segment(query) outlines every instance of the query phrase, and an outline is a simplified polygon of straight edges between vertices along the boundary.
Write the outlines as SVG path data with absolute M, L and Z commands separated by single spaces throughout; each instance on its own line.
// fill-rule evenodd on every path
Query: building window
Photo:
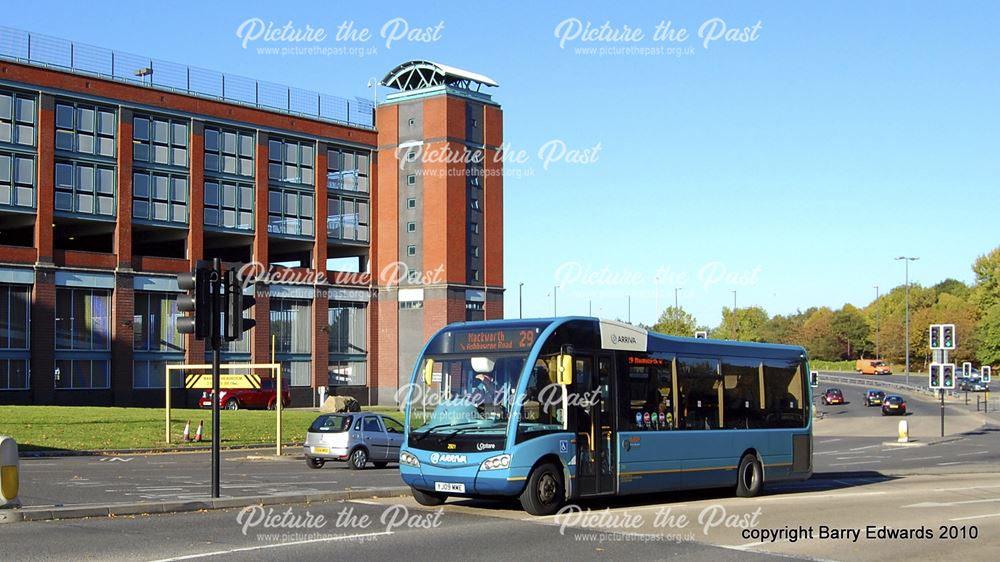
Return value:
M 55 373 L 55 389 L 106 389 L 110 387 L 110 360 L 104 359 L 95 360 L 87 359 L 57 359 Z
M 408 245 L 406 250 L 408 256 L 415 256 L 416 254 L 416 246 L 414 245 Z
M 176 360 L 139 360 L 137 359 L 133 361 L 133 389 L 163 389 L 166 373 L 166 365 L 183 362 L 183 357 Z M 184 373 L 181 371 L 174 371 L 171 375 L 171 388 L 183 388 L 183 379 Z
M 406 161 L 408 162 L 412 162 L 416 161 L 417 157 L 417 151 L 413 150 L 406 152 Z
M 473 234 L 479 234 L 480 232 L 480 227 L 479 223 L 475 222 L 471 223 L 471 230 Z
M 306 300 L 279 298 L 272 297 L 270 303 L 270 318 L 271 332 L 275 339 L 276 353 L 307 354 L 311 352 L 311 327 L 313 323 L 311 312 L 311 302 Z
M 24 285 L 12 285 L 0 284 L 0 352 L 15 350 L 28 350 L 30 340 L 29 329 L 30 325 L 29 318 L 30 286 Z
M 111 290 L 59 287 L 56 292 L 56 350 L 93 351 L 110 351 L 110 330 L 109 326 Z
M 276 139 L 270 139 L 269 144 L 269 161 L 268 176 L 270 180 L 298 184 L 311 187 L 314 183 L 313 169 L 314 165 L 314 148 L 311 142 Z
M 328 364 L 328 379 L 327 384 L 330 386 L 361 386 L 367 384 L 367 363 L 364 359 L 353 361 L 338 361 L 330 360 Z
M 407 208 L 411 209 L 415 209 L 416 207 L 416 199 L 414 198 L 408 198 L 407 201 Z
M 399 308 L 402 310 L 418 309 L 422 309 L 423 301 L 401 301 L 399 304 Z
M 186 224 L 188 220 L 188 183 L 187 176 L 155 172 L 134 172 L 133 177 L 133 215 L 135 219 L 171 222 Z
M 82 163 L 73 161 L 57 161 L 55 165 L 55 210 L 86 214 L 102 215 L 111 217 L 115 215 L 115 206 L 116 176 L 114 167 Z
M 471 198 L 470 205 L 471 209 L 476 210 L 480 210 L 480 201 L 477 199 L 473 198 L 472 200 Z
M 327 221 L 328 237 L 354 241 L 369 241 L 369 200 L 343 196 L 334 196 L 328 200 L 328 217 Z
M 327 184 L 329 189 L 369 193 L 370 189 L 369 176 L 370 152 L 354 151 L 338 148 L 330 148 L 328 154 Z
M 108 388 L 110 380 L 110 308 L 111 290 L 58 287 L 56 293 L 56 368 L 54 374 L 55 389 L 93 389 Z
M 471 277 L 473 281 L 479 281 L 480 279 L 480 273 L 478 269 L 472 269 L 471 272 Z
M 0 205 L 28 208 L 33 208 L 35 205 L 34 186 L 35 162 L 34 157 L 10 152 L 0 152 Z
M 408 121 L 408 126 L 411 128 L 415 127 L 416 123 L 415 119 L 413 118 L 409 118 Z
M 0 359 L 0 391 L 9 390 L 29 390 L 28 364 L 30 362 L 26 359 Z
M 479 124 L 478 119 L 472 119 L 471 122 L 472 128 L 478 128 Z
M 28 96 L 7 91 L 0 91 L 0 143 L 7 143 L 28 146 L 35 146 L 35 100 L 34 96 Z
M 416 223 L 414 222 L 407 222 L 407 232 L 411 233 L 416 232 Z
M 472 246 L 471 250 L 472 256 L 476 258 L 480 257 L 480 250 L 478 246 Z
M 276 188 L 272 187 L 269 192 L 269 214 L 268 229 L 269 233 L 302 236 L 313 236 L 314 232 L 313 218 L 314 208 L 314 199 L 312 194 L 297 190 Z
M 406 183 L 408 186 L 412 186 L 416 185 L 416 175 L 414 174 L 408 174 L 406 178 Z
M 221 180 L 209 180 L 204 183 L 204 217 L 205 225 L 247 231 L 253 230 L 254 189 L 252 184 Z
M 114 110 L 93 105 L 58 102 L 56 106 L 56 132 L 55 141 L 56 149 L 110 158 L 115 158 L 115 145 L 116 119 Z
M 187 121 L 176 120 L 158 117 L 135 116 L 133 120 L 133 158 L 135 162 L 143 163 L 187 167 L 188 163 L 187 155 L 189 127 Z
M 331 302 L 328 309 L 329 343 L 328 350 L 331 355 L 363 355 L 367 352 L 366 343 L 367 326 L 366 319 L 366 307 L 364 303 L 353 303 Z
M 133 349 L 137 351 L 160 352 L 184 352 L 184 338 L 176 329 L 175 322 L 178 315 L 177 306 L 177 295 L 172 293 L 148 292 L 136 292 L 134 298 L 133 332 L 134 345 Z
M 252 133 L 234 130 L 211 127 L 206 127 L 204 132 L 205 146 L 205 168 L 206 172 L 246 177 L 254 177 L 254 137 Z

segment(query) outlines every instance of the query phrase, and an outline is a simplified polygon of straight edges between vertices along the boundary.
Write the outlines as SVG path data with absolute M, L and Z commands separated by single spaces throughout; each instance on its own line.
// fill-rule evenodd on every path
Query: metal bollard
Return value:
M 20 508 L 21 504 L 17 497 L 19 485 L 19 463 L 17 445 L 13 438 L 6 436 L 0 436 L 0 523 L 20 520 L 20 512 L 10 510 L 10 508 Z

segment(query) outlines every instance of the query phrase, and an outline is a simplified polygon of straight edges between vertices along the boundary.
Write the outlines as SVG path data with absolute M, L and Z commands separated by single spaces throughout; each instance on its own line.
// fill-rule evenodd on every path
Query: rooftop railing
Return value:
M 27 31 L 0 26 L 0 58 L 85 75 L 114 80 L 147 87 L 233 103 L 268 110 L 371 129 L 374 125 L 373 102 L 362 98 L 348 99 L 253 79 L 112 50 Z

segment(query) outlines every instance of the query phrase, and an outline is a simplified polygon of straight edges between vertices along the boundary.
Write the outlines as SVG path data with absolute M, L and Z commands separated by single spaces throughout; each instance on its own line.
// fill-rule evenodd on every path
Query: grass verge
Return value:
M 183 446 L 193 448 L 208 447 L 211 440 L 211 411 L 195 409 L 171 409 L 172 444 L 165 443 L 165 410 L 161 408 L 75 407 L 63 406 L 0 406 L 0 435 L 9 435 L 17 441 L 20 451 L 74 451 L 128 449 L 148 449 Z M 222 447 L 275 443 L 276 429 L 275 411 L 233 411 L 222 410 L 220 420 Z M 308 427 L 318 414 L 314 411 L 284 410 L 282 417 L 282 443 L 287 444 L 303 442 Z M 184 427 L 189 420 L 191 424 L 190 432 L 193 439 L 199 422 L 204 421 L 203 442 L 187 444 L 180 442 Z M 373 407 L 367 410 L 390 415 L 402 421 L 403 415 L 392 407 Z

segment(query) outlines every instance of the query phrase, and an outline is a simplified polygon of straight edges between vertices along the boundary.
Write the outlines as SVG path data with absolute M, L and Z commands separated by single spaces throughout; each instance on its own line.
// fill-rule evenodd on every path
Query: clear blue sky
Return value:
M 651 323 L 680 285 L 679 302 L 703 324 L 717 325 L 723 306 L 754 304 L 774 315 L 818 305 L 864 304 L 873 299 L 876 284 L 884 291 L 903 282 L 903 264 L 892 260 L 897 255 L 921 256 L 910 268 L 911 280 L 928 285 L 950 276 L 971 283 L 971 262 L 1000 243 L 997 209 L 1000 202 L 1000 152 L 998 7 L 993 2 L 743 2 L 635 3 L 588 7 L 574 3 L 413 3 L 241 2 L 225 7 L 212 2 L 128 3 L 77 3 L 34 1 L 24 10 L 8 11 L 3 24 L 103 46 L 348 97 L 370 97 L 366 82 L 405 60 L 424 58 L 486 74 L 501 83 L 492 93 L 505 110 L 505 141 L 530 155 L 524 164 L 509 164 L 505 188 L 506 315 L 517 316 L 518 283 L 523 282 L 525 316 L 552 314 L 552 289 L 563 271 L 568 282 L 559 290 L 559 314 L 588 313 L 625 318 L 628 294 L 632 296 L 632 321 Z M 245 50 L 235 32 L 245 20 L 256 17 L 280 25 L 323 27 L 329 35 L 319 46 L 376 48 L 366 56 L 269 56 L 256 53 L 256 46 L 292 46 L 251 41 Z M 566 19 L 642 30 L 645 38 L 635 43 L 567 40 L 562 49 L 555 29 Z M 720 17 L 729 29 L 761 24 L 752 43 L 713 41 L 706 49 L 697 35 L 701 24 Z M 434 42 L 397 41 L 386 49 L 381 27 L 398 16 L 411 29 L 442 25 Z M 552 141 L 575 151 L 601 146 L 592 163 L 553 162 L 546 170 L 537 152 Z M 575 52 L 576 47 L 679 47 L 682 55 L 596 55 Z M 333 34 L 345 20 L 372 33 L 369 42 L 337 42 Z M 690 34 L 684 42 L 654 42 L 656 24 L 667 21 Z

